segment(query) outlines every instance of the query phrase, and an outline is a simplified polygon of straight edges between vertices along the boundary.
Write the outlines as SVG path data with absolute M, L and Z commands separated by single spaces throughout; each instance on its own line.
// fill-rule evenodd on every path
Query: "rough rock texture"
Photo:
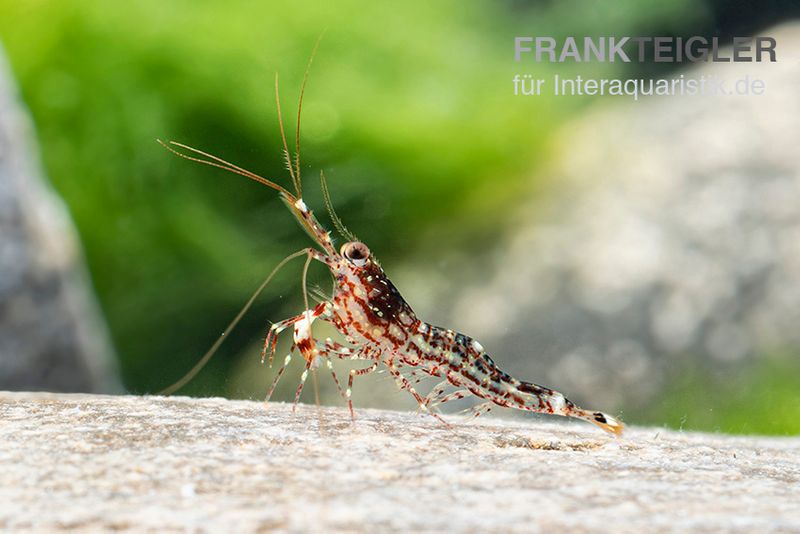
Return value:
M 449 430 L 430 418 L 401 412 L 361 411 L 354 427 L 345 409 L 300 406 L 294 416 L 289 405 L 213 399 L 0 393 L 0 528 L 32 530 L 73 529 L 87 530 L 114 529 L 173 531 L 337 530 L 358 532 L 423 530 L 532 532 L 559 529 L 634 532 L 693 528 L 702 531 L 800 531 L 800 438 L 747 438 L 635 428 L 617 441 L 589 425 L 489 420 L 457 423 Z
M 64 206 L 45 181 L 38 164 L 30 121 L 22 106 L 0 48 L 0 389 L 14 389 L 98 392 L 121 391 L 112 348 L 84 270 L 83 260 L 76 234 Z
M 800 351 L 800 161 L 800 97 L 800 23 L 765 31 L 781 44 L 778 63 L 703 64 L 675 74 L 693 78 L 712 75 L 730 85 L 746 76 L 766 81 L 766 94 L 757 96 L 652 97 L 638 101 L 620 98 L 585 115 L 559 133 L 561 153 L 548 173 L 558 193 L 542 202 L 521 200 L 506 236 L 498 239 L 494 250 L 463 250 L 464 256 L 443 259 L 405 276 L 397 282 L 427 280 L 430 284 L 415 302 L 418 312 L 427 309 L 437 320 L 475 336 L 517 375 L 532 377 L 608 408 L 653 399 L 660 391 L 668 371 L 679 372 L 687 357 L 711 369 L 734 368 L 767 353 Z

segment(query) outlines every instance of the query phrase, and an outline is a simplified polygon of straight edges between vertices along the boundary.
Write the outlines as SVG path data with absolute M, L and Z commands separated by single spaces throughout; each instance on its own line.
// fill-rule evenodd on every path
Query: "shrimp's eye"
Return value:
M 365 265 L 370 255 L 370 252 L 368 248 L 364 243 L 358 242 L 347 242 L 341 248 L 341 254 L 354 265 L 359 267 Z

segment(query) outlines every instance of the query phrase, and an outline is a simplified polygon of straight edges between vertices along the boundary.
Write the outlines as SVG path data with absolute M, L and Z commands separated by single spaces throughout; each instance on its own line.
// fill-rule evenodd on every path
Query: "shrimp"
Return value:
M 557 391 L 515 378 L 500 369 L 490 355 L 478 341 L 464 334 L 430 324 L 421 320 L 388 277 L 366 244 L 357 239 L 343 224 L 333 208 L 324 174 L 320 173 L 324 201 L 334 226 L 347 241 L 337 249 L 330 232 L 324 229 L 302 198 L 300 154 L 300 113 L 309 69 L 314 56 L 313 52 L 300 90 L 294 158 L 290 153 L 281 116 L 277 74 L 275 78 L 275 93 L 284 158 L 294 187 L 292 192 L 276 183 L 201 150 L 176 142 L 160 143 L 178 156 L 238 174 L 276 190 L 290 212 L 312 239 L 316 247 L 308 247 L 285 258 L 273 271 L 226 331 L 230 331 L 258 294 L 280 268 L 291 259 L 306 256 L 303 277 L 304 310 L 295 316 L 271 325 L 265 339 L 261 357 L 273 362 L 278 336 L 287 329 L 292 329 L 292 347 L 279 368 L 267 394 L 267 402 L 295 352 L 299 352 L 306 363 L 295 396 L 296 406 L 309 372 L 325 362 L 354 420 L 352 394 L 354 379 L 376 371 L 383 364 L 399 387 L 413 396 L 421 410 L 446 423 L 437 412 L 440 405 L 472 395 L 483 401 L 471 410 L 476 417 L 496 406 L 581 419 L 597 425 L 606 432 L 619 436 L 624 428 L 622 422 L 608 414 L 580 408 Z M 306 273 L 312 260 L 328 267 L 334 283 L 332 296 L 320 296 L 320 302 L 310 308 L 306 288 Z M 351 370 L 344 390 L 331 363 L 337 359 L 368 361 L 369 367 Z M 343 337 L 347 345 L 329 339 L 317 340 L 311 331 L 314 321 L 323 321 L 332 325 Z M 166 390 L 170 392 L 182 386 L 208 359 L 221 342 L 221 338 L 186 377 Z M 415 384 L 428 376 L 442 379 L 424 396 L 416 390 Z

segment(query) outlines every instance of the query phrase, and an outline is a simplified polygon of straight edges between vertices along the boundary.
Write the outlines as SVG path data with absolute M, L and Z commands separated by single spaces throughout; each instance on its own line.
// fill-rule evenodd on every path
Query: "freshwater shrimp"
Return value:
M 289 151 L 281 115 L 277 73 L 275 79 L 275 93 L 283 153 L 293 187 L 291 192 L 279 184 L 198 149 L 176 142 L 160 143 L 178 156 L 244 176 L 276 190 L 290 212 L 317 245 L 293 253 L 278 264 L 226 330 L 230 331 L 277 271 L 291 259 L 304 256 L 303 284 L 304 310 L 295 316 L 271 325 L 265 339 L 261 357 L 272 365 L 278 336 L 291 327 L 293 344 L 277 372 L 267 393 L 267 402 L 295 352 L 299 352 L 306 362 L 295 396 L 295 407 L 299 399 L 309 372 L 325 362 L 354 420 L 352 391 L 355 378 L 375 371 L 383 364 L 400 389 L 410 393 L 423 411 L 446 423 L 437 412 L 437 406 L 472 395 L 484 401 L 471 410 L 476 417 L 496 406 L 583 419 L 618 437 L 623 431 L 623 423 L 609 414 L 580 408 L 560 393 L 546 387 L 517 379 L 502 371 L 480 343 L 467 335 L 421 321 L 393 284 L 366 244 L 357 239 L 342 223 L 333 208 L 324 174 L 320 173 L 324 201 L 334 226 L 347 241 L 336 249 L 330 232 L 324 229 L 302 198 L 300 155 L 300 119 L 303 97 L 313 52 L 301 88 L 298 107 L 294 157 Z M 320 303 L 309 307 L 305 276 L 311 261 L 322 262 L 329 270 L 334 282 L 333 295 L 317 295 Z M 347 386 L 343 389 L 332 364 L 333 359 L 364 360 L 370 362 L 370 366 L 349 371 Z M 320 341 L 312 334 L 312 324 L 317 320 L 331 323 L 346 341 L 346 346 L 329 338 Z M 207 361 L 225 338 L 225 333 L 185 377 L 162 392 L 168 394 L 185 384 Z M 442 379 L 424 397 L 414 387 L 425 375 Z

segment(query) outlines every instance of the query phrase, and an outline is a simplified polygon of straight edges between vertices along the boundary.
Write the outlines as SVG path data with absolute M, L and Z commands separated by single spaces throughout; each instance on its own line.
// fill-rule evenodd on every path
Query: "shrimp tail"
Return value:
M 603 412 L 586 410 L 577 406 L 571 401 L 566 398 L 561 393 L 533 383 L 521 381 L 517 382 L 513 378 L 508 380 L 510 389 L 515 389 L 524 395 L 522 402 L 517 399 L 517 408 L 543 413 L 547 413 L 581 419 L 599 426 L 603 430 L 616 436 L 621 436 L 624 428 L 623 423 L 616 418 Z
M 598 426 L 605 431 L 618 437 L 622 435 L 624 429 L 624 425 L 622 422 L 610 415 L 602 412 L 594 412 L 578 408 L 568 415 L 588 421 Z
M 619 420 L 603 412 L 584 410 L 565 397 L 562 393 L 534 383 L 518 380 L 500 369 L 479 342 L 463 334 L 418 321 L 416 335 L 405 348 L 405 352 L 426 358 L 434 363 L 448 362 L 451 370 L 447 372 L 447 380 L 477 396 L 500 406 L 539 413 L 550 414 L 577 418 L 593 423 L 609 433 L 621 436 L 624 426 Z

